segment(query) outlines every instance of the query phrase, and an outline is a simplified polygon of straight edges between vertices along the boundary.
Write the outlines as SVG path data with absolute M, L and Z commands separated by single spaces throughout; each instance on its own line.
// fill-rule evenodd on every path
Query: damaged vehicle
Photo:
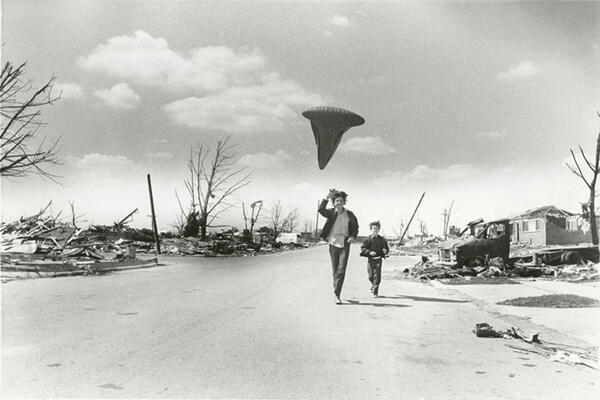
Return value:
M 441 243 L 438 250 L 439 262 L 442 265 L 454 268 L 475 268 L 484 266 L 487 260 L 498 257 L 502 258 L 505 265 L 508 264 L 510 245 L 510 227 L 509 218 L 485 222 L 481 219 L 470 222 L 465 230 L 455 239 L 446 241 Z

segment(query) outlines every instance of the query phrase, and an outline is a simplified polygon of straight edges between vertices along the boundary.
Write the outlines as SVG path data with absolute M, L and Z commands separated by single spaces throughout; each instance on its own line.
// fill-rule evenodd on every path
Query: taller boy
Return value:
M 341 304 L 342 302 L 340 297 L 345 275 L 349 255 L 350 243 L 355 240 L 358 234 L 358 222 L 356 216 L 349 210 L 345 208 L 347 196 L 346 192 L 330 189 L 325 199 L 322 200 L 319 207 L 319 213 L 324 216 L 327 220 L 322 229 L 321 233 L 321 237 L 329 243 L 329 252 L 331 260 L 333 276 L 333 285 L 336 304 Z M 334 208 L 326 208 L 329 199 L 334 204 Z

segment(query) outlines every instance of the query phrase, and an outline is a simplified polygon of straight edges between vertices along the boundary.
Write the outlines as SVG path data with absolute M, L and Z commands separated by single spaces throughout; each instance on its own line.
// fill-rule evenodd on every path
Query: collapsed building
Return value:
M 515 215 L 510 218 L 511 228 L 511 242 L 524 243 L 543 246 L 550 245 L 568 245 L 584 243 L 591 243 L 591 235 L 589 227 L 589 222 L 580 214 L 575 214 L 551 205 L 528 210 L 522 213 Z

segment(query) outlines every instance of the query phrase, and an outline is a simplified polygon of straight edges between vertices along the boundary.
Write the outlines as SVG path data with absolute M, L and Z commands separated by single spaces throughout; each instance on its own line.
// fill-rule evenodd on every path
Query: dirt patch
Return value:
M 551 308 L 577 308 L 600 307 L 600 301 L 592 298 L 568 294 L 554 294 L 552 295 L 546 295 L 530 297 L 521 297 L 507 300 L 497 303 L 499 305 L 508 305 L 526 307 Z

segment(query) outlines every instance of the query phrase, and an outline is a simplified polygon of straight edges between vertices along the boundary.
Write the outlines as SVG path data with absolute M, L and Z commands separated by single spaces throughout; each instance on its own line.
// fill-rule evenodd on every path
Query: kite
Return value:
M 339 144 L 344 133 L 352 127 L 361 125 L 365 122 L 364 118 L 357 114 L 341 108 L 333 107 L 318 107 L 305 110 L 302 115 L 310 120 L 317 147 L 318 165 L 321 170 L 325 168 L 335 152 Z

